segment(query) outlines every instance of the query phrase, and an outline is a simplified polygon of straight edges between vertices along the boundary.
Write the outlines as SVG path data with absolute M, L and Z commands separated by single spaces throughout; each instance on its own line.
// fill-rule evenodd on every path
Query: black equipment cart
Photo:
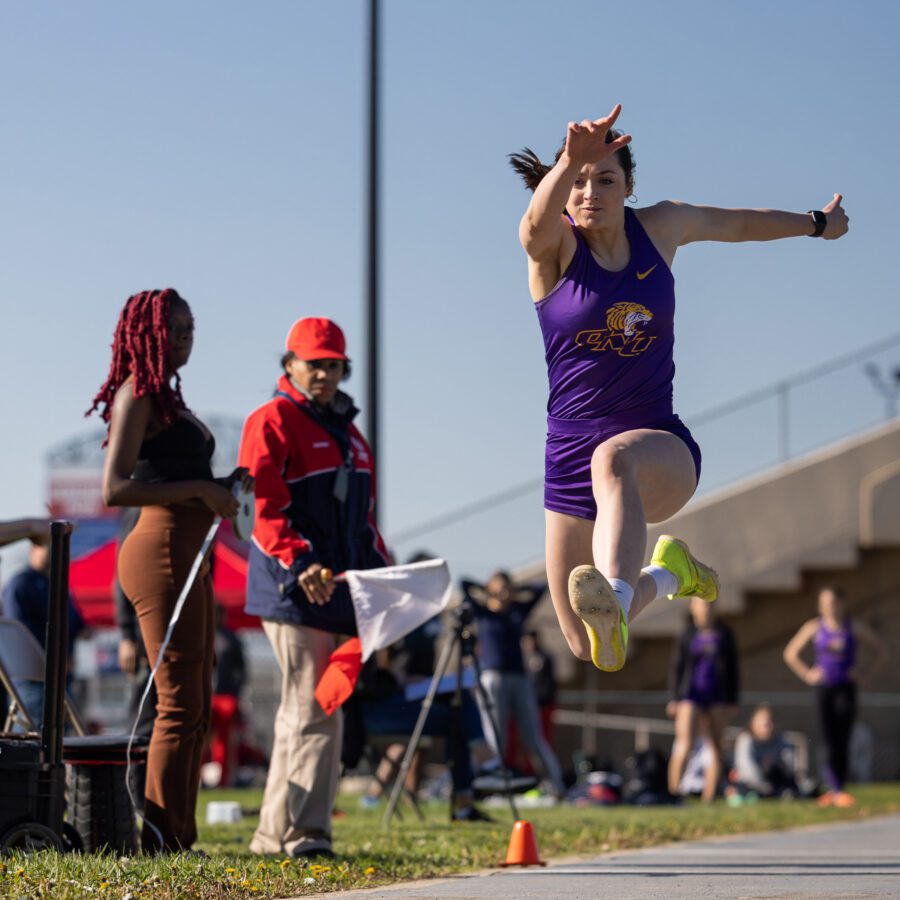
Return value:
M 51 525 L 50 592 L 45 662 L 44 701 L 40 733 L 0 735 L 0 854 L 17 849 L 97 850 L 106 849 L 119 853 L 133 853 L 136 848 L 134 815 L 125 785 L 128 736 L 64 737 L 66 660 L 68 640 L 68 581 L 71 522 L 55 521 Z M 147 738 L 136 738 L 132 747 L 132 764 L 142 765 L 146 757 Z M 68 788 L 69 821 L 65 821 L 67 790 L 67 763 L 70 773 Z

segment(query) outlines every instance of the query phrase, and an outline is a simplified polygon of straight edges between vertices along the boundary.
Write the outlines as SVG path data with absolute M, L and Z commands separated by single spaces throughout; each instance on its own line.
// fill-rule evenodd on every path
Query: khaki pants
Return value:
M 331 847 L 331 817 L 339 779 L 342 721 L 340 709 L 328 718 L 313 695 L 335 645 L 334 635 L 291 623 L 263 620 L 263 628 L 273 647 L 282 675 L 281 699 L 275 722 L 273 746 L 258 828 L 250 844 L 250 852 L 292 855 Z

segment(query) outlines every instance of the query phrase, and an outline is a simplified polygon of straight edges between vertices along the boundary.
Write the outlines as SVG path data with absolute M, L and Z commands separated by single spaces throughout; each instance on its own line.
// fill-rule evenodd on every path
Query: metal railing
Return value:
M 554 724 L 579 728 L 582 732 L 581 747 L 590 754 L 596 751 L 598 732 L 609 731 L 632 732 L 634 736 L 634 749 L 637 754 L 650 748 L 650 734 L 675 736 L 675 723 L 668 719 L 588 712 L 566 709 L 555 709 L 552 716 Z M 794 749 L 795 766 L 797 773 L 806 776 L 809 772 L 809 740 L 805 732 L 786 730 L 781 732 Z M 723 730 L 726 742 L 733 743 L 744 728 L 737 726 L 728 726 Z

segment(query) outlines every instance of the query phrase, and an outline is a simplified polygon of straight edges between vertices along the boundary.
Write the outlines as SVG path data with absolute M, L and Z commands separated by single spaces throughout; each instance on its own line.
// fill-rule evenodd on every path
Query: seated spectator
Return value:
M 387 650 L 379 651 L 368 661 L 358 682 L 355 708 L 361 716 L 363 730 L 366 735 L 411 735 L 422 708 L 422 700 L 408 700 L 403 692 L 406 685 L 432 676 L 434 663 L 434 642 L 440 631 L 440 622 L 436 617 Z M 486 748 L 477 707 L 466 690 L 459 716 L 458 729 L 452 704 L 453 694 L 438 694 L 425 721 L 423 735 L 443 737 L 453 785 L 453 799 L 451 817 L 453 821 L 491 821 L 473 803 L 473 781 L 472 754 L 491 755 Z M 452 740 L 455 733 L 459 740 Z
M 442 629 L 440 617 L 436 616 L 388 648 L 387 653 L 388 666 L 396 679 L 398 685 L 431 678 L 434 672 L 435 660 L 435 645 Z M 398 771 L 406 750 L 406 743 L 392 743 L 386 749 L 375 774 L 375 778 L 363 797 L 362 806 L 370 808 L 377 804 L 385 785 L 389 783 Z M 417 792 L 421 772 L 422 754 L 416 751 L 404 787 L 413 794 Z M 434 558 L 428 553 L 419 553 L 408 559 L 410 563 L 425 561 Z
M 737 736 L 734 751 L 734 767 L 729 778 L 730 784 L 725 795 L 733 795 L 736 790 L 741 796 L 752 792 L 761 797 L 794 797 L 800 793 L 796 779 L 794 749 L 781 733 L 776 732 L 771 708 L 764 703 L 755 709 L 747 728 Z
M 49 539 L 50 520 L 45 518 L 27 518 L 14 520 L 0 521 L 0 547 L 22 540 L 27 539 L 34 541 L 45 541 Z M 0 710 L 4 718 L 9 705 L 8 696 L 0 684 Z M 1 607 L 0 612 L 4 612 Z
M 49 582 L 50 550 L 44 538 L 33 538 L 27 567 L 15 575 L 5 587 L 3 593 L 5 615 L 23 623 L 37 640 L 42 649 L 46 650 L 46 638 L 49 613 Z M 16 680 L 14 684 L 33 723 L 39 728 L 42 720 L 44 689 L 44 681 Z M 70 594 L 67 602 L 69 615 L 67 657 L 67 688 L 71 682 L 71 667 L 75 638 L 86 628 Z
M 459 718 L 459 740 L 454 743 L 454 713 L 451 703 L 453 695 L 437 695 L 424 725 L 423 735 L 442 737 L 445 741 L 448 765 L 451 769 L 453 788 L 453 803 L 452 820 L 457 821 L 489 821 L 473 804 L 473 774 L 471 760 L 472 746 L 484 742 L 477 706 L 465 691 Z M 407 700 L 401 687 L 387 668 L 377 665 L 361 679 L 363 724 L 367 735 L 406 735 L 412 733 L 422 708 L 421 700 Z

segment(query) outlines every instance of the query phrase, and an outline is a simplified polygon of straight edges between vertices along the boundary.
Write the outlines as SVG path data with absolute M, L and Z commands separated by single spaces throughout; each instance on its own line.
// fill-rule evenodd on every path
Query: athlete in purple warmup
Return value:
M 849 745 L 856 714 L 857 685 L 866 682 L 887 658 L 887 648 L 877 632 L 861 620 L 849 617 L 844 593 L 839 588 L 825 587 L 818 594 L 819 616 L 804 623 L 785 648 L 783 655 L 785 662 L 800 679 L 816 689 L 821 730 L 826 742 L 827 756 L 825 775 L 827 790 L 819 799 L 819 805 L 851 806 L 856 801 L 845 789 L 849 766 Z M 811 667 L 800 656 L 811 643 L 815 661 Z M 863 644 L 869 657 L 863 667 L 858 660 L 857 646 Z
M 634 187 L 630 136 L 611 129 L 622 108 L 618 104 L 606 118 L 568 125 L 565 142 L 551 168 L 528 149 L 510 159 L 534 194 L 518 230 L 528 258 L 529 285 L 543 334 L 549 381 L 545 490 L 547 570 L 552 599 L 564 634 L 574 654 L 609 672 L 620 669 L 625 661 L 629 623 L 657 596 L 717 598 L 716 572 L 696 560 L 683 542 L 664 535 L 657 544 L 649 567 L 642 570 L 648 522 L 660 522 L 676 514 L 694 494 L 700 471 L 700 449 L 672 408 L 675 297 L 671 265 L 678 247 L 697 241 L 763 241 L 804 235 L 834 240 L 848 231 L 848 221 L 838 193 L 820 212 L 796 213 L 771 210 L 725 209 L 668 201 L 635 210 L 624 206 Z

